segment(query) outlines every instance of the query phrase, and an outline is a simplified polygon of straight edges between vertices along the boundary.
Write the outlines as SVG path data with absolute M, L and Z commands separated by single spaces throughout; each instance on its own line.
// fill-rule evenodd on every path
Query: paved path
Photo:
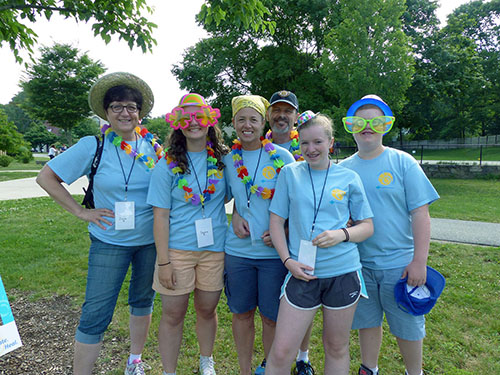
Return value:
M 500 224 L 481 222 L 431 218 L 431 238 L 434 240 L 483 245 L 492 246 L 500 246 Z M 35 177 L 0 182 L 0 200 L 6 200 L 46 196 L 48 194 L 36 184 Z M 87 177 L 82 177 L 69 186 L 65 185 L 72 194 L 83 194 L 82 187 L 88 186 Z M 232 213 L 232 201 L 226 205 L 226 212 Z

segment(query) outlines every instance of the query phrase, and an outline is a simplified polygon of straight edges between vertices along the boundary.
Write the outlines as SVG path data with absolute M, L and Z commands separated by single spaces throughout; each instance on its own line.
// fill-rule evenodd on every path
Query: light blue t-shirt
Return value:
M 128 185 L 127 200 L 135 202 L 135 229 L 129 230 L 114 230 L 114 218 L 107 218 L 113 225 L 102 224 L 107 228 L 103 230 L 93 223 L 89 223 L 88 229 L 90 233 L 100 240 L 106 243 L 123 246 L 139 246 L 153 243 L 153 216 L 152 207 L 146 203 L 148 186 L 152 173 L 142 162 L 136 160 L 134 164 Z M 133 161 L 132 157 L 122 150 L 116 147 L 106 137 L 100 162 L 94 178 L 94 200 L 96 208 L 106 208 L 114 211 L 115 202 L 125 200 L 125 179 L 129 174 Z M 88 136 L 80 139 L 78 143 L 48 162 L 49 167 L 67 184 L 71 184 L 82 176 L 90 174 L 91 164 L 95 154 L 97 143 L 94 136 Z M 141 138 L 137 142 L 133 141 L 128 142 L 135 150 L 138 146 L 138 152 L 156 159 L 153 147 Z M 120 165 L 120 160 L 123 166 L 123 173 Z
M 184 197 L 185 191 L 178 188 L 177 179 L 167 164 L 166 159 L 162 159 L 156 166 L 151 179 L 147 202 L 153 206 L 170 210 L 169 235 L 169 248 L 180 250 L 197 251 L 210 251 L 219 252 L 223 251 L 227 225 L 227 218 L 225 214 L 224 201 L 226 194 L 226 184 L 223 171 L 219 171 L 209 178 L 219 180 L 215 187 L 215 193 L 210 195 L 210 200 L 204 202 L 204 212 L 205 218 L 212 218 L 214 245 L 198 248 L 195 226 L 195 221 L 203 218 L 202 204 L 194 205 L 190 202 L 186 202 Z M 207 150 L 199 152 L 187 152 L 191 160 L 189 164 L 190 172 L 183 175 L 194 194 L 202 194 L 207 185 Z
M 249 223 L 252 234 L 242 240 L 236 236 L 231 225 L 229 227 L 226 238 L 225 249 L 226 253 L 230 255 L 254 259 L 275 259 L 280 257 L 275 249 L 264 244 L 260 237 L 265 231 L 269 229 L 269 214 L 268 210 L 271 200 L 262 198 L 250 192 L 238 176 L 232 158 L 232 153 L 229 153 L 224 159 L 230 194 L 234 199 L 235 205 L 239 214 Z M 273 189 L 276 183 L 278 175 L 271 159 L 267 152 L 263 148 L 252 151 L 248 151 L 242 150 L 242 159 L 247 169 L 255 184 L 262 187 Z M 291 153 L 275 144 L 274 146 L 277 152 L 285 164 L 293 163 L 294 159 Z
M 374 213 L 374 235 L 358 245 L 363 266 L 378 270 L 405 267 L 413 260 L 414 246 L 410 211 L 431 203 L 440 197 L 415 159 L 411 155 L 396 149 L 386 147 L 384 151 L 376 158 L 369 160 L 361 159 L 357 153 L 344 160 L 340 164 L 357 172 L 360 176 L 365 188 L 369 202 Z
M 310 169 L 310 176 L 307 162 L 299 162 L 287 166 L 281 171 L 276 187 L 276 194 L 270 206 L 270 211 L 281 217 L 289 220 L 289 249 L 291 257 L 297 261 L 301 240 L 311 240 L 326 230 L 345 228 L 350 217 L 355 221 L 371 218 L 373 215 L 367 200 L 362 183 L 358 175 L 352 171 L 332 163 L 329 169 L 325 184 L 326 170 L 318 170 Z M 361 269 L 361 265 L 356 243 L 350 242 L 342 242 L 332 247 L 324 248 L 317 248 L 314 275 L 321 278 L 337 276 Z M 317 213 L 314 231 L 311 236 L 311 231 L 316 207 Z

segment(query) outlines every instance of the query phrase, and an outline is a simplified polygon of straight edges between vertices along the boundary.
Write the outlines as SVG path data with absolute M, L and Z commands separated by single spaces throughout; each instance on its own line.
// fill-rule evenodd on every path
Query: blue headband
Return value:
M 350 107 L 347 112 L 347 117 L 355 116 L 356 111 L 361 107 L 368 104 L 374 105 L 378 107 L 383 112 L 385 116 L 393 116 L 393 114 L 389 106 L 385 103 L 383 101 L 371 98 L 364 98 L 366 99 L 361 99 L 357 101 L 353 104 Z

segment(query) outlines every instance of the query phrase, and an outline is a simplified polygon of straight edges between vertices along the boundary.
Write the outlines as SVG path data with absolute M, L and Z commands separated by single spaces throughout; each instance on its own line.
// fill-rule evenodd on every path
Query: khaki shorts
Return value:
M 224 256 L 224 252 L 202 251 L 190 251 L 169 249 L 169 260 L 171 261 L 176 279 L 176 284 L 175 289 L 171 290 L 166 288 L 160 284 L 158 276 L 158 265 L 155 265 L 155 269 L 153 283 L 153 289 L 160 294 L 172 296 L 188 294 L 197 289 L 210 292 L 222 290 L 223 286 Z

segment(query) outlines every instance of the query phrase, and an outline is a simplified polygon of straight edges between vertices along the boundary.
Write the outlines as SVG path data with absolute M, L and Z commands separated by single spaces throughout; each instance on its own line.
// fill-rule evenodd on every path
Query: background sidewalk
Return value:
M 431 218 L 431 239 L 433 240 L 472 244 L 490 246 L 500 246 L 500 224 L 484 222 Z M 36 184 L 35 177 L 0 182 L 0 200 L 6 200 L 26 198 L 48 196 L 46 192 Z M 82 177 L 69 186 L 64 184 L 72 194 L 78 194 L 83 195 L 82 187 L 87 187 L 88 181 L 86 177 Z M 232 201 L 226 205 L 226 213 L 232 213 Z

